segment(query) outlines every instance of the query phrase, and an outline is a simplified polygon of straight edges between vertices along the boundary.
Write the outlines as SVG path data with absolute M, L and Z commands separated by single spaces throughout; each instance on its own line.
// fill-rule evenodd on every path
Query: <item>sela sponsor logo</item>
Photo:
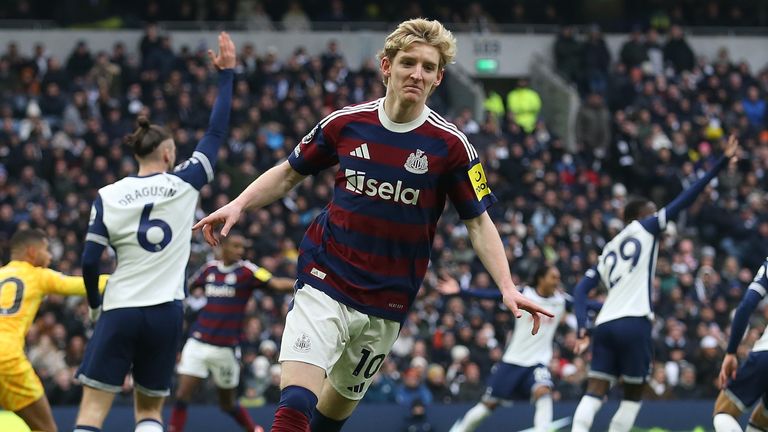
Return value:
M 417 149 L 415 153 L 411 153 L 407 159 L 404 165 L 405 169 L 410 172 L 416 174 L 425 174 L 428 170 L 428 160 L 423 150 Z
M 381 181 L 371 178 L 366 179 L 366 172 L 345 169 L 345 175 L 347 182 L 346 189 L 355 193 L 372 197 L 378 197 L 384 200 L 398 202 L 411 205 L 416 205 L 418 201 L 420 190 L 411 188 L 403 187 L 403 182 L 399 179 L 396 184 Z
M 212 284 L 206 284 L 205 289 L 205 293 L 206 297 L 234 297 L 236 292 L 236 288 L 229 286 L 220 286 Z
M 389 308 L 396 309 L 400 310 L 404 308 L 404 306 L 403 304 L 395 303 L 388 303 L 387 305 Z
M 293 345 L 293 349 L 298 352 L 308 352 L 311 348 L 311 340 L 309 336 L 305 333 L 301 333 L 297 338 Z

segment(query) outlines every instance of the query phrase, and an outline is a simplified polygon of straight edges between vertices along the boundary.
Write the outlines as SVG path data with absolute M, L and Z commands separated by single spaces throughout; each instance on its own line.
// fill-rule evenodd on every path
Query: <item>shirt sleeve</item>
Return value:
M 269 271 L 252 263 L 248 262 L 245 266 L 248 269 L 252 276 L 251 284 L 253 289 L 262 287 L 269 283 L 273 276 Z
M 748 326 L 750 316 L 763 298 L 765 298 L 768 287 L 768 275 L 766 274 L 768 269 L 768 260 L 758 269 L 753 281 L 749 286 L 741 302 L 735 312 L 732 322 L 731 331 L 727 347 L 726 352 L 730 354 L 735 354 Z
M 84 280 L 82 276 L 69 276 L 50 269 L 43 269 L 46 288 L 47 293 L 66 295 L 85 296 L 86 292 Z M 99 291 L 103 291 L 108 279 L 108 275 L 100 275 L 98 284 L 99 286 Z
M 593 266 L 592 268 L 588 269 L 583 277 L 574 289 L 574 309 L 577 320 L 578 329 L 580 334 L 582 328 L 586 328 L 587 320 L 587 307 L 588 295 L 591 290 L 598 286 L 600 276 L 597 268 Z
M 189 288 L 203 287 L 205 284 L 205 280 L 208 273 L 209 265 L 205 265 L 196 271 L 189 280 Z
M 104 215 L 103 202 L 100 194 L 97 195 L 92 205 L 88 228 L 85 240 L 93 242 L 103 246 L 109 246 L 109 236 L 108 231 L 104 223 Z
M 325 169 L 336 165 L 339 161 L 332 130 L 327 120 L 323 120 L 317 125 L 301 140 L 288 157 L 288 161 L 292 168 L 299 173 L 305 176 L 310 175 L 315 175 Z
M 447 183 L 447 189 L 449 197 L 456 209 L 461 219 L 471 219 L 480 215 L 484 212 L 492 205 L 497 202 L 497 199 L 490 189 L 488 185 L 486 176 L 479 158 L 476 157 L 467 164 L 459 166 L 448 174 Z

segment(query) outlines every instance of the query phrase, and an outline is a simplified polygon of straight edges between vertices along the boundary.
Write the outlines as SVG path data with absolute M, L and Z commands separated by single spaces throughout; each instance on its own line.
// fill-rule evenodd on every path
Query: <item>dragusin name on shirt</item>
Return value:
M 177 193 L 177 189 L 164 186 L 149 186 L 138 189 L 136 189 L 131 193 L 127 194 L 117 202 L 124 207 L 141 198 L 152 197 L 164 197 L 168 198 L 172 197 Z

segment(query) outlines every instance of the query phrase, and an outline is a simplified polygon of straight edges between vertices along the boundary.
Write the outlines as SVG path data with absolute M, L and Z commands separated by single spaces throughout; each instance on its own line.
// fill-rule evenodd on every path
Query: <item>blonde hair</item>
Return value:
M 452 33 L 448 30 L 437 20 L 430 20 L 422 18 L 415 18 L 400 23 L 394 31 L 388 35 L 385 41 L 384 47 L 378 54 L 378 59 L 386 58 L 393 60 L 398 51 L 404 50 L 415 43 L 423 43 L 434 47 L 438 50 L 440 57 L 439 69 L 443 69 L 447 64 L 452 63 L 456 55 L 456 40 Z M 387 80 L 385 76 L 385 86 Z

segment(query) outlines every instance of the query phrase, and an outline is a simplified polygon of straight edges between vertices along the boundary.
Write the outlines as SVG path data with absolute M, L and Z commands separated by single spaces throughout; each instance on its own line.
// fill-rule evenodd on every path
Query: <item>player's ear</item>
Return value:
M 439 86 L 442 81 L 444 77 L 444 72 L 445 72 L 444 68 L 440 68 L 437 74 L 437 77 L 435 81 L 434 86 L 435 87 Z
M 380 69 L 382 74 L 385 79 L 386 80 L 391 74 L 391 68 L 392 64 L 390 59 L 386 56 L 383 56 L 380 61 Z
M 38 247 L 33 244 L 29 244 L 25 246 L 25 250 L 24 255 L 27 260 L 31 262 L 36 262 L 36 260 L 38 253 Z

